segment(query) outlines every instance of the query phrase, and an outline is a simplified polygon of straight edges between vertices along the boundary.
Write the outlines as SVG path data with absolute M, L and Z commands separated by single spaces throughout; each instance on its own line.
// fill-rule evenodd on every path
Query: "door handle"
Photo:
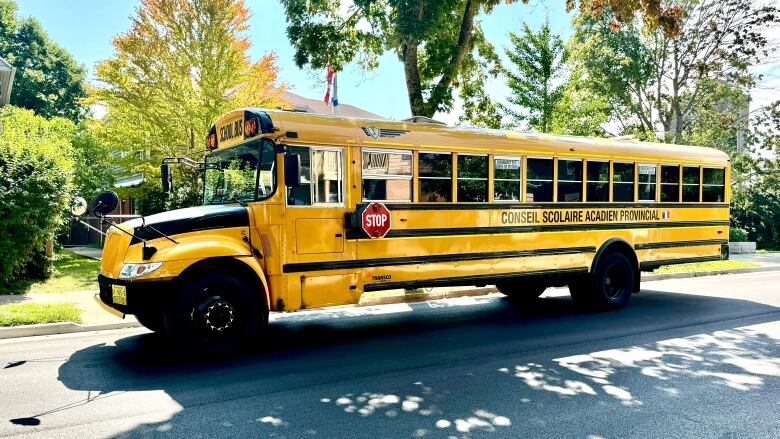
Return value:
M 343 234 L 342 233 L 338 233 L 334 235 L 336 236 L 335 237 L 339 238 L 343 237 Z

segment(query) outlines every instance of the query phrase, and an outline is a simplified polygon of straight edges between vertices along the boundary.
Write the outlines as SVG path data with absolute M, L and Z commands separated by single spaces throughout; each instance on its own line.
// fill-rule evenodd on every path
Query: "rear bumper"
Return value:
M 102 275 L 98 275 L 99 293 L 96 297 L 102 307 L 111 313 L 122 317 L 126 314 L 135 314 L 140 310 L 162 310 L 165 304 L 171 295 L 173 280 L 163 280 L 139 281 L 131 282 L 108 278 Z M 122 285 L 126 287 L 126 293 L 127 305 L 117 304 L 113 302 L 112 290 L 112 285 Z

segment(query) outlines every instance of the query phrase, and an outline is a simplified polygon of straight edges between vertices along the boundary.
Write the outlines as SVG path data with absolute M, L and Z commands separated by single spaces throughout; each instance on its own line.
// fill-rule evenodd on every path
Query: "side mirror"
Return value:
M 173 190 L 173 175 L 171 171 L 171 167 L 170 164 L 165 163 L 160 166 L 161 172 L 161 179 L 162 191 L 165 193 L 171 193 Z
M 286 154 L 284 157 L 284 164 L 285 168 L 284 173 L 285 181 L 285 185 L 289 187 L 296 187 L 302 185 L 301 176 L 301 159 L 299 154 Z
M 111 191 L 105 191 L 96 197 L 93 203 L 94 209 L 95 214 L 102 217 L 113 211 L 118 206 L 119 202 L 119 197 L 115 192 Z
M 86 213 L 88 206 L 86 200 L 82 197 L 77 197 L 72 201 L 70 211 L 71 215 L 77 218 L 82 216 Z

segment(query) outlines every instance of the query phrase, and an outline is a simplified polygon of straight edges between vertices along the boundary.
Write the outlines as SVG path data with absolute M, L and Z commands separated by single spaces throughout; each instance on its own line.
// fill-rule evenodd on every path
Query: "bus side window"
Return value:
M 526 197 L 526 202 L 549 202 L 553 201 L 553 158 L 527 158 Z
M 634 163 L 627 163 L 613 162 L 613 201 L 618 202 L 634 202 Z
M 291 206 L 296 205 L 312 205 L 311 182 L 311 161 L 310 148 L 297 146 L 289 146 L 289 152 L 300 156 L 301 163 L 302 185 L 293 187 L 287 187 L 287 204 Z
M 682 201 L 685 202 L 700 202 L 699 194 L 700 174 L 700 170 L 698 166 L 683 166 Z
M 725 199 L 725 169 L 721 168 L 704 168 L 702 172 L 703 172 L 702 192 L 703 202 L 723 202 Z

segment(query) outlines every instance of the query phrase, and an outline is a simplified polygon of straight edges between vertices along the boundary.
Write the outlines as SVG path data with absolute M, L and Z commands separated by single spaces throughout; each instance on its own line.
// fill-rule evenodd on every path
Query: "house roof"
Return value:
M 306 98 L 288 91 L 283 91 L 279 97 L 294 107 L 306 108 L 306 112 L 327 115 L 331 114 L 331 108 L 322 100 Z M 338 107 L 340 116 L 374 119 L 382 120 L 387 118 L 348 104 L 344 104 L 340 103 Z

